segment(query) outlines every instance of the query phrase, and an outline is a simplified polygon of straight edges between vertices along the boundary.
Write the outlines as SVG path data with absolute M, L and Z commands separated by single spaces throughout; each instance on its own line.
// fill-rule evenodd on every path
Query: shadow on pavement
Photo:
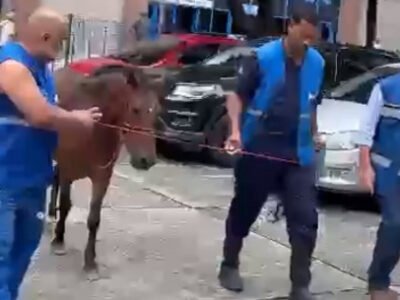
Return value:
M 360 195 L 340 194 L 324 192 L 319 192 L 319 204 L 321 208 L 332 209 L 341 209 L 362 212 L 374 213 L 379 214 L 379 207 L 376 201 L 373 197 L 364 196 Z

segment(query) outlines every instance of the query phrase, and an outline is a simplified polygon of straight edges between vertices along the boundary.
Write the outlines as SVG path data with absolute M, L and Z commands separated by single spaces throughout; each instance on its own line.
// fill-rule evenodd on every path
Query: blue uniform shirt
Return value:
M 251 148 L 256 147 L 265 153 L 281 158 L 297 160 L 297 141 L 298 121 L 300 113 L 300 103 L 299 99 L 300 89 L 300 78 L 301 66 L 295 64 L 293 60 L 286 56 L 285 59 L 285 78 L 284 83 L 273 102 L 269 112 L 269 116 L 267 121 L 264 125 L 264 129 L 271 132 L 277 130 L 286 132 L 284 135 L 269 136 L 268 138 L 259 138 L 255 140 Z M 238 70 L 238 83 L 236 92 L 245 104 L 252 100 L 260 83 L 261 77 L 257 56 L 253 55 L 242 59 Z M 315 108 L 321 101 L 322 98 L 320 94 L 315 100 Z M 284 128 L 281 127 L 284 123 Z
M 51 181 L 53 173 L 52 162 L 53 153 L 57 144 L 57 136 L 55 132 L 32 127 L 25 120 L 22 114 L 6 94 L 0 92 L 0 189 L 19 190 L 29 188 L 42 188 L 47 186 Z M 16 61 L 26 66 L 31 73 L 43 95 L 49 103 L 55 105 L 56 93 L 55 85 L 53 77 L 46 63 L 40 61 L 31 55 L 18 43 L 11 42 L 4 45 L 0 50 L 0 63 L 10 60 Z M 0 76 L 7 76 L 7 74 L 0 74 Z
M 368 103 L 367 108 L 360 125 L 360 129 L 359 133 L 355 136 L 354 141 L 357 145 L 364 146 L 372 147 L 376 129 L 380 117 L 380 113 L 384 103 L 383 97 L 380 85 L 378 82 L 374 87 L 371 93 Z

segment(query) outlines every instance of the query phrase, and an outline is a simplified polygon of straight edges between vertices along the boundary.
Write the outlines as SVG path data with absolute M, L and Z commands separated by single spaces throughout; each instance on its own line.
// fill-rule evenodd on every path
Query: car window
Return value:
M 230 49 L 219 54 L 207 60 L 205 60 L 204 65 L 219 65 L 231 62 L 235 62 L 240 58 L 244 56 L 249 55 L 253 52 L 253 48 L 236 48 L 234 49 Z
M 344 82 L 326 94 L 327 97 L 333 99 L 345 101 L 355 102 L 363 104 L 367 103 L 371 92 L 374 85 L 380 80 L 391 75 L 393 75 L 399 72 L 399 68 L 393 67 L 384 67 L 386 68 L 381 68 L 370 71 Z
M 376 50 L 354 49 L 343 49 L 340 53 L 340 65 L 339 80 L 341 81 L 346 80 L 353 77 L 380 66 L 386 65 L 392 63 L 396 63 L 400 61 L 400 59 L 394 55 L 390 55 L 380 51 Z
M 206 59 L 210 57 L 211 57 L 217 53 L 221 45 L 217 44 L 205 44 L 207 45 L 203 45 L 193 46 L 188 48 L 183 51 L 180 57 L 179 62 L 185 65 L 195 64 L 201 62 Z

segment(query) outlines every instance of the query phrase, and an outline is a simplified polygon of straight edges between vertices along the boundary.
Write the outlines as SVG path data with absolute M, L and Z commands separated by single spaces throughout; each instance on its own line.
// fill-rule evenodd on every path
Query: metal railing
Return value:
M 119 50 L 120 35 L 122 28 L 121 22 L 91 19 L 87 19 L 74 15 L 68 15 L 69 25 L 69 36 L 66 42 L 65 42 L 63 50 L 54 64 L 54 68 L 62 67 L 73 61 L 86 58 L 104 56 L 117 53 Z

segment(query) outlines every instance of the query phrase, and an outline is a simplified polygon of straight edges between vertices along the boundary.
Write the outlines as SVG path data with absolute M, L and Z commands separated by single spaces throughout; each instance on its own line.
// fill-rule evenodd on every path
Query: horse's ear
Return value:
M 141 86 L 142 87 L 146 86 L 147 85 L 147 81 L 146 77 L 144 73 L 141 69 L 137 68 L 133 68 L 131 69 L 130 69 L 127 75 L 127 83 L 133 87 L 136 88 Z

